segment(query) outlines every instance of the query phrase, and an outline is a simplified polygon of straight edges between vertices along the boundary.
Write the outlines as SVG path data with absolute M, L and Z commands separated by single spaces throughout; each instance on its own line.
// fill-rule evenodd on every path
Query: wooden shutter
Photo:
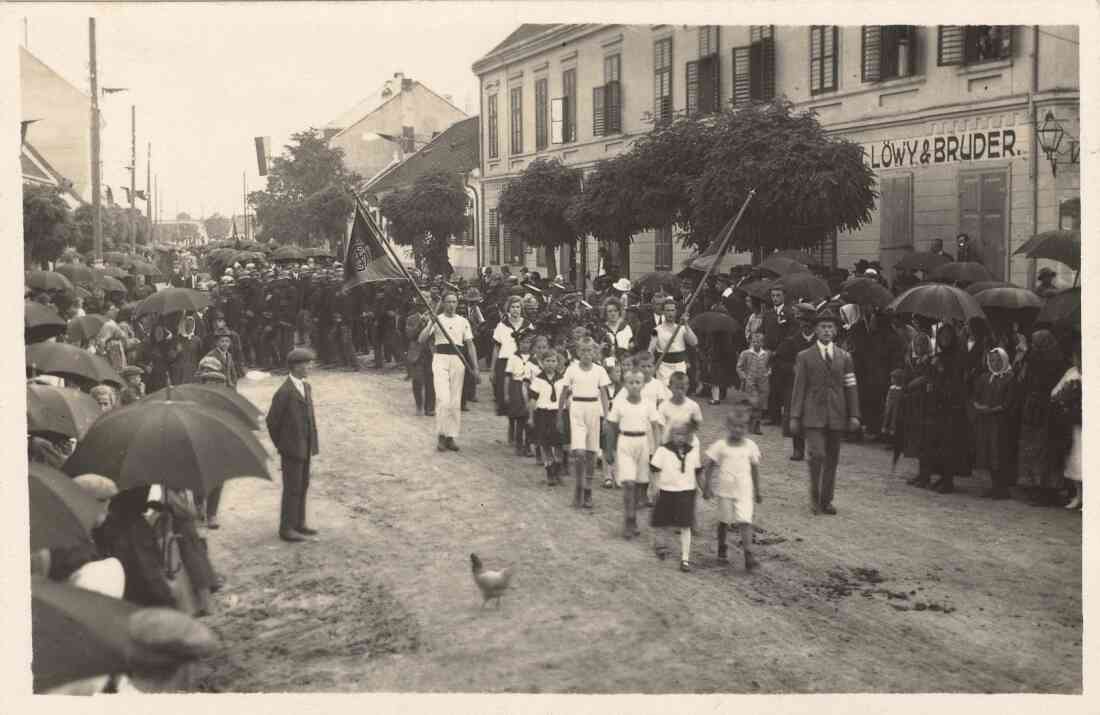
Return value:
M 905 249 L 913 247 L 912 226 L 912 174 L 901 174 L 900 175 L 884 176 L 879 178 L 880 199 L 879 210 L 880 236 L 880 250 Z
M 689 116 L 696 114 L 699 110 L 699 61 L 686 62 L 687 112 Z
M 606 86 L 593 87 L 593 136 L 600 136 L 604 135 L 606 126 Z
M 564 98 L 558 98 L 551 100 L 550 104 L 551 114 L 551 143 L 556 144 L 561 144 L 564 140 Z
M 536 125 L 535 129 L 536 135 L 536 150 L 546 149 L 548 136 L 547 131 L 548 89 L 548 83 L 547 79 L 540 79 L 535 82 L 536 110 L 535 121 Z
M 500 241 L 498 217 L 498 213 L 496 208 L 488 209 L 488 226 L 487 226 L 489 250 L 489 263 L 498 265 L 501 263 L 500 256 Z
M 733 85 L 733 94 L 732 101 L 734 106 L 743 106 L 748 104 L 752 98 L 751 66 L 752 46 L 735 47 L 732 51 Z
M 882 26 L 862 26 L 862 45 L 861 49 L 862 65 L 862 82 L 876 82 L 881 80 L 882 40 Z
M 1006 215 L 1007 181 L 1007 172 L 997 171 L 980 174 L 980 205 L 981 211 L 980 228 L 980 240 L 977 246 L 977 258 L 988 268 L 995 280 L 1003 280 L 1004 272 L 1007 216 Z
M 750 51 L 749 72 L 750 76 L 750 93 L 753 100 L 769 101 L 775 97 L 775 47 L 773 38 L 768 37 L 750 45 Z
M 622 132 L 622 86 L 620 81 L 616 80 L 608 82 L 605 86 L 606 88 L 605 96 L 606 110 L 606 133 L 610 134 Z
M 824 35 L 828 28 L 821 26 L 811 26 L 810 31 L 810 90 L 812 95 L 823 91 L 823 80 L 824 46 Z
M 718 110 L 718 65 L 716 56 L 712 55 L 699 60 L 699 75 L 698 79 L 699 91 L 699 97 L 698 106 L 699 112 L 705 114 L 714 112 Z
M 962 65 L 966 62 L 964 43 L 965 32 L 963 26 L 939 25 L 937 32 L 937 66 L 949 66 Z

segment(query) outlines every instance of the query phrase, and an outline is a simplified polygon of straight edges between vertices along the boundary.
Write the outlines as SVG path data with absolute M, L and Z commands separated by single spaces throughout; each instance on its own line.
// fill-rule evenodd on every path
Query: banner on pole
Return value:
M 365 214 L 357 201 L 352 223 L 346 243 L 343 262 L 345 290 L 360 284 L 391 279 L 405 279 L 405 273 L 395 263 L 383 245 L 385 238 L 379 233 L 371 220 Z

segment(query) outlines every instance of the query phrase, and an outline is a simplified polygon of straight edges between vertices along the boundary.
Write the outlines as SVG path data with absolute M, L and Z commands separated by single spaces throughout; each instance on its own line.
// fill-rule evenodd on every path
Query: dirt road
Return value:
M 735 549 L 728 567 L 715 561 L 714 508 L 708 504 L 704 532 L 693 542 L 694 573 L 682 574 L 675 560 L 657 561 L 648 525 L 639 541 L 621 540 L 621 492 L 596 489 L 593 512 L 570 509 L 571 487 L 544 487 L 542 469 L 504 446 L 505 421 L 495 417 L 487 384 L 464 418 L 460 453 L 436 453 L 434 419 L 414 416 L 409 386 L 400 370 L 360 373 L 318 371 L 312 374 L 322 450 L 313 467 L 309 520 L 322 532 L 313 543 L 285 544 L 276 538 L 280 492 L 277 460 L 272 460 L 273 482 L 237 479 L 225 488 L 220 530 L 208 534 L 215 564 L 229 579 L 208 622 L 222 636 L 227 649 L 203 666 L 202 687 L 214 691 L 689 692 L 780 693 L 817 692 L 1080 692 L 1082 680 L 1081 521 L 1079 513 L 979 499 L 985 479 L 961 479 L 962 494 L 943 496 L 905 486 L 909 462 L 890 475 L 889 454 L 879 446 L 846 444 L 842 450 L 835 518 L 808 515 L 805 465 L 788 461 L 788 448 L 774 426 L 757 439 L 764 454 L 757 554 L 763 567 L 747 576 Z M 479 553 L 490 568 L 509 562 L 517 573 L 500 609 L 483 609 L 469 572 L 469 552 Z M 260 408 L 266 408 L 282 377 L 239 386 Z M 720 412 L 705 405 L 704 446 L 719 436 Z

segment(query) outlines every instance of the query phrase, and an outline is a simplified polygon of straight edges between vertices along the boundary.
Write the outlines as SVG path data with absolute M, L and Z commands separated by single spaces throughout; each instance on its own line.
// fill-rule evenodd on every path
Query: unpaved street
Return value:
M 913 462 L 890 474 L 890 454 L 879 445 L 843 445 L 835 517 L 811 517 L 807 510 L 805 464 L 790 462 L 777 428 L 764 427 L 763 504 L 758 507 L 760 571 L 745 575 L 738 550 L 731 550 L 731 567 L 716 562 L 713 506 L 707 505 L 705 530 L 694 540 L 694 573 L 682 574 L 676 560 L 656 560 L 646 510 L 641 540 L 621 540 L 621 493 L 596 488 L 593 512 L 570 509 L 571 487 L 548 488 L 533 460 L 516 458 L 504 444 L 505 420 L 495 417 L 487 383 L 464 419 L 460 453 L 436 453 L 434 419 L 414 416 L 411 392 L 401 369 L 360 373 L 316 371 L 312 374 L 322 453 L 314 462 L 309 521 L 322 532 L 313 543 L 287 544 L 277 540 L 279 477 L 277 458 L 271 462 L 274 481 L 236 480 L 226 487 L 219 530 L 209 534 L 212 557 L 228 581 L 208 622 L 223 638 L 226 651 L 203 665 L 202 686 L 215 691 L 735 692 L 1081 692 L 1081 514 L 979 499 L 986 479 L 960 479 L 961 493 L 940 496 L 904 485 Z M 510 562 L 517 573 L 500 609 L 482 608 L 469 568 L 469 552 L 477 552 L 491 568 Z M 242 385 L 241 391 L 265 410 L 281 376 Z M 704 404 L 704 445 L 719 437 L 720 411 Z

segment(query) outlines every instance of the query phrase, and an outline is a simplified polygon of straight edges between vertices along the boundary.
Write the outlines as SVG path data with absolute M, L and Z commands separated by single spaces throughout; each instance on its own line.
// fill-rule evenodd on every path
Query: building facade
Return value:
M 970 255 L 984 263 L 995 277 L 1028 285 L 1036 265 L 1011 253 L 1034 233 L 1076 222 L 1063 208 L 1079 204 L 1079 76 L 1076 26 L 724 26 L 524 25 L 473 65 L 481 88 L 483 215 L 487 264 L 537 265 L 537 257 L 495 217 L 500 191 L 535 158 L 543 155 L 583 169 L 624 150 L 659 120 L 735 109 L 755 100 L 785 97 L 799 109 L 815 111 L 827 131 L 863 145 L 866 161 L 876 174 L 880 194 L 871 222 L 855 232 L 826 236 L 815 250 L 828 263 L 849 269 L 858 259 L 879 260 L 888 268 L 906 251 L 927 249 L 933 239 L 942 239 L 951 254 L 957 233 L 968 234 Z M 629 257 L 630 274 L 679 267 L 684 254 L 668 230 L 637 235 Z M 1036 132 L 1049 115 L 1065 133 L 1053 165 L 1041 149 Z M 582 246 L 585 269 L 593 274 L 593 246 Z
M 447 98 L 437 94 L 419 82 L 397 73 L 378 92 L 365 99 L 341 117 L 326 125 L 330 146 L 343 149 L 345 166 L 369 181 L 392 165 L 398 163 L 428 143 L 435 136 L 456 122 L 466 118 L 466 114 L 459 109 Z

